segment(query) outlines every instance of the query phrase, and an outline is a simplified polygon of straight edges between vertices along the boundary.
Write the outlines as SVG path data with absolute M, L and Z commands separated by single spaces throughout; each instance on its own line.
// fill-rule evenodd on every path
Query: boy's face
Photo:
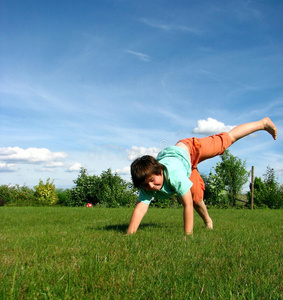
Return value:
M 160 175 L 152 174 L 147 177 L 142 185 L 142 186 L 145 190 L 152 191 L 158 191 L 162 188 L 164 179 L 163 175 L 163 171 L 162 170 Z

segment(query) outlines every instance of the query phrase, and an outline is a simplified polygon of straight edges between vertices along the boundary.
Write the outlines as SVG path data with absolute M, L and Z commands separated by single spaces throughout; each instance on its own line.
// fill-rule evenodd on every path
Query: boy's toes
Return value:
M 265 130 L 271 134 L 275 141 L 277 138 L 277 129 L 275 125 L 271 120 L 270 118 L 266 117 L 263 119 L 264 125 Z

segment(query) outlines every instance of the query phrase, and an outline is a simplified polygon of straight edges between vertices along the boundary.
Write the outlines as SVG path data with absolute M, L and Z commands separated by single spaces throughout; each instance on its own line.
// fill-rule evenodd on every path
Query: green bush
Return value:
M 278 209 L 283 207 L 283 185 L 280 185 L 276 178 L 274 169 L 273 169 L 268 166 L 266 174 L 264 176 L 264 180 L 260 179 L 262 178 L 255 177 L 254 184 L 254 208 L 273 208 Z M 251 204 L 251 192 L 249 192 L 248 195 Z
M 16 206 L 36 206 L 37 204 L 37 199 L 36 197 L 33 189 L 29 188 L 26 186 L 21 186 L 23 187 L 16 186 L 16 198 L 17 198 L 14 204 Z
M 48 178 L 45 184 L 44 184 L 42 180 L 40 180 L 38 185 L 34 187 L 35 191 L 35 195 L 39 204 L 42 205 L 54 205 L 57 203 L 58 199 L 58 197 L 56 193 L 56 189 L 54 184 L 52 180 L 52 182 L 50 182 L 50 178 Z
M 83 206 L 89 203 L 106 207 L 133 206 L 137 202 L 137 198 L 136 191 L 133 187 L 131 183 L 125 181 L 116 174 L 112 174 L 111 169 L 103 172 L 100 176 L 92 175 L 88 175 L 86 169 L 82 168 L 78 177 L 74 182 L 75 186 L 70 191 L 70 197 L 66 204 L 70 206 Z
M 34 190 L 29 188 L 26 186 L 21 186 L 17 185 L 15 186 L 1 185 L 0 188 L 0 206 L 8 205 L 11 206 L 33 206 L 37 204 L 37 200 L 34 194 Z
M 131 206 L 135 204 L 137 200 L 137 196 L 135 195 L 135 191 L 131 183 L 125 181 L 117 174 L 112 174 L 111 169 L 106 170 L 108 171 L 103 171 L 98 181 L 98 185 L 99 189 L 97 190 L 97 194 L 99 201 L 99 203 L 104 205 L 108 207 Z
M 70 189 L 65 189 L 59 188 L 57 189 L 56 187 L 56 191 L 55 189 L 58 198 L 57 205 L 66 206 L 68 206 L 68 204 L 70 200 Z
M 204 199 L 205 199 L 206 204 L 217 207 L 221 207 L 225 208 L 229 206 L 230 204 L 227 191 L 225 190 L 225 186 L 223 182 L 219 176 L 218 175 L 211 172 L 208 176 L 202 174 L 202 177 L 205 183 Z
M 11 189 L 8 185 L 1 185 L 0 188 L 0 206 L 3 206 L 8 203 L 13 201 L 16 197 L 14 190 L 15 189 Z
M 176 194 L 171 197 L 167 199 L 157 199 L 152 201 L 151 204 L 152 207 L 161 208 L 177 208 L 182 207 L 181 203 Z
M 87 204 L 87 203 L 91 203 L 95 205 L 100 202 L 97 196 L 97 190 L 99 189 L 98 184 L 99 179 L 96 175 L 91 176 L 87 174 L 87 170 L 84 168 L 82 168 L 78 177 L 75 181 L 74 179 L 75 186 L 70 191 L 70 196 L 69 201 L 65 202 L 67 206 L 83 206 Z

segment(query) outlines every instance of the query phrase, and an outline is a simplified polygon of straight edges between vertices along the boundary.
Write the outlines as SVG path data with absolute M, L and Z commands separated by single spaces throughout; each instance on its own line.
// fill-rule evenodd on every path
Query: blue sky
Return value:
M 240 141 L 229 148 L 232 154 L 247 161 L 247 168 L 255 167 L 255 175 L 262 177 L 268 166 L 274 168 L 279 179 L 283 183 L 283 150 L 282 138 L 283 126 L 282 51 L 283 47 L 282 26 L 283 1 L 226 1 L 126 0 L 74 1 L 2 0 L 0 6 L 1 11 L 0 54 L 0 184 L 25 184 L 32 187 L 42 180 L 51 178 L 57 187 L 72 187 L 82 165 L 91 174 L 98 174 L 110 168 L 129 181 L 129 166 L 134 158 L 144 153 L 156 155 L 159 150 L 175 143 L 182 138 L 194 136 L 200 137 L 227 130 L 233 126 L 269 116 L 278 127 L 278 140 L 274 141 L 266 132 L 259 132 Z M 208 174 L 220 158 L 215 158 L 199 165 L 200 171 Z

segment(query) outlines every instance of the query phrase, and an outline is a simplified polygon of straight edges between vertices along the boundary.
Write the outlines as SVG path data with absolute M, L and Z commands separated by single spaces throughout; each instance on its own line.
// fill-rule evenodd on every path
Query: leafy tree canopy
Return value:
M 221 200 L 222 204 L 227 204 L 227 203 L 235 205 L 236 199 L 236 195 L 240 193 L 243 186 L 248 180 L 249 173 L 246 169 L 246 161 L 242 161 L 240 158 L 233 156 L 227 149 L 221 157 L 221 162 L 218 162 L 216 166 L 213 168 L 215 172 L 211 172 L 208 177 L 205 177 L 206 189 L 207 189 L 206 196 L 213 198 L 212 200 L 217 201 Z

